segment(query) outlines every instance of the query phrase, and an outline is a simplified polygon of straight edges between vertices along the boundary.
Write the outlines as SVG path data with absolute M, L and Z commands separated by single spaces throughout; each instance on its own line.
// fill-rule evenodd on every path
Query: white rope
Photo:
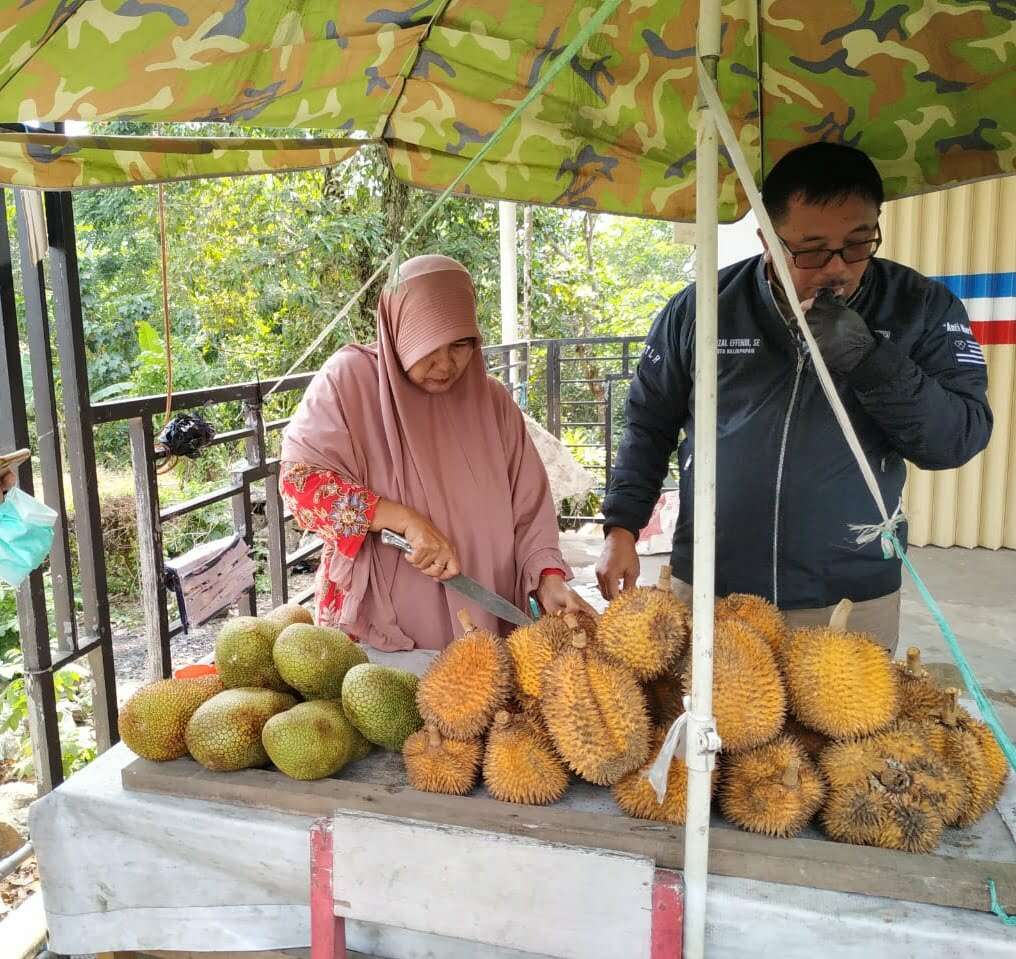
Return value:
M 887 537 L 905 518 L 900 507 L 890 517 L 873 471 L 863 450 L 805 318 L 790 274 L 785 252 L 766 211 L 745 157 L 712 81 L 699 61 L 698 66 L 700 85 L 751 206 L 755 213 L 771 254 L 773 263 L 793 311 L 798 326 L 808 345 L 819 381 L 882 518 L 882 524 L 855 528 L 862 531 L 876 530 L 875 534 L 866 542 L 871 542 L 876 536 Z
M 656 759 L 644 775 L 654 789 L 658 804 L 662 804 L 665 798 L 668 784 L 670 766 L 674 756 L 680 750 L 682 755 L 691 703 L 689 696 L 683 696 L 684 711 L 672 724 L 662 744 Z

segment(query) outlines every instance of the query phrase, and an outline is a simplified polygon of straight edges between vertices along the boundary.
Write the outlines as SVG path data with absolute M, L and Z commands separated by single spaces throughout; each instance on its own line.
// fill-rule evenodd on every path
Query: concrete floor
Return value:
M 966 656 L 1010 737 L 1016 738 L 1016 551 L 927 548 L 912 548 L 910 558 L 957 635 Z M 964 687 L 946 643 L 908 574 L 904 573 L 900 651 L 913 644 L 921 649 L 923 662 L 942 684 Z M 598 528 L 562 535 L 563 554 L 576 573 L 576 588 L 593 604 L 603 608 L 596 585 L 595 566 L 603 536 Z M 652 583 L 667 556 L 642 557 L 641 582 Z

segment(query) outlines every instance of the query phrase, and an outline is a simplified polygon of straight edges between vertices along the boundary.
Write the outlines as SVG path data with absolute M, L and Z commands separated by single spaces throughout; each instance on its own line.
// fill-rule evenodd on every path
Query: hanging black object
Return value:
M 201 450 L 211 442 L 216 435 L 216 428 L 197 414 L 181 413 L 173 417 L 163 430 L 159 439 L 166 455 L 187 457 L 193 459 L 197 458 Z

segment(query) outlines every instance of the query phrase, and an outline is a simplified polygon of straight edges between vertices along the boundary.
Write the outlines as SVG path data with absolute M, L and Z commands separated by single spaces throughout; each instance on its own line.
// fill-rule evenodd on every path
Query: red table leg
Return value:
M 311 959 L 347 959 L 344 918 L 334 915 L 332 823 L 330 819 L 322 819 L 314 823 L 311 830 L 311 872 L 310 895 Z
M 671 870 L 657 869 L 655 873 L 652 901 L 651 959 L 681 959 L 683 950 L 683 881 L 680 873 Z

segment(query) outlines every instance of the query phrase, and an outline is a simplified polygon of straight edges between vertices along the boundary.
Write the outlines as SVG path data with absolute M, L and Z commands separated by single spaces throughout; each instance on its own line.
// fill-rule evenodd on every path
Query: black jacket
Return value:
M 848 525 L 877 523 L 881 519 L 821 388 L 811 362 L 776 306 L 761 256 L 725 268 L 719 276 L 716 595 L 745 591 L 763 596 L 785 609 L 825 607 L 846 597 L 859 602 L 888 594 L 900 587 L 900 560 L 885 561 L 878 541 L 858 548 Z M 875 349 L 848 377 L 834 376 L 847 411 L 875 473 L 890 512 L 899 504 L 906 473 L 904 459 L 929 470 L 962 466 L 987 445 L 993 421 L 986 397 L 987 371 L 962 304 L 944 286 L 892 261 L 875 259 L 849 305 L 864 317 L 879 343 Z M 654 321 L 630 391 L 624 432 L 604 505 L 605 527 L 621 526 L 637 534 L 649 519 L 682 427 L 686 431 L 679 450 L 681 502 L 672 555 L 673 574 L 690 583 L 692 572 L 695 290 L 693 285 L 674 297 Z

